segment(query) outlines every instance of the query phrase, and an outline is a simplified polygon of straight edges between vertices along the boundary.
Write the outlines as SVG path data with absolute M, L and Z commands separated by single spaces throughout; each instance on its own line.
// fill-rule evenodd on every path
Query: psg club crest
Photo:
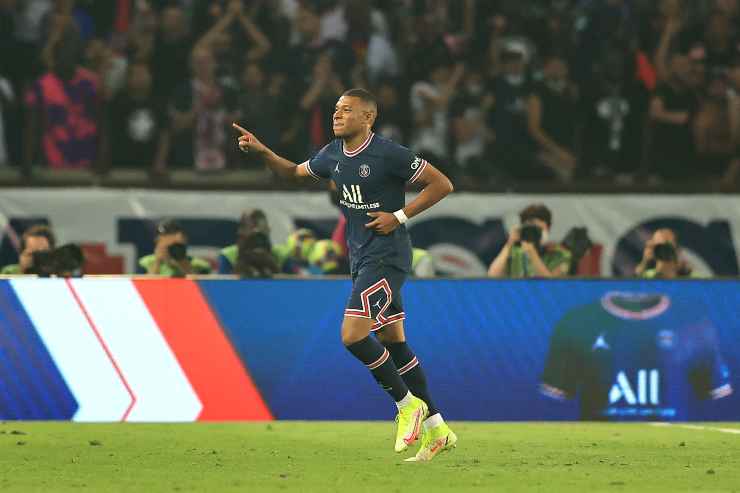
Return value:
M 365 164 L 364 164 L 359 167 L 359 175 L 363 178 L 364 178 L 368 177 L 370 173 L 370 169 L 369 165 Z

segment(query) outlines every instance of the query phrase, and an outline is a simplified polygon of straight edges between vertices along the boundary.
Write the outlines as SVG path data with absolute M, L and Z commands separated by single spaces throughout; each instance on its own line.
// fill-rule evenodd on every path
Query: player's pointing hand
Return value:
M 375 219 L 365 225 L 366 228 L 372 229 L 378 233 L 385 235 L 389 234 L 397 228 L 400 224 L 398 220 L 394 214 L 386 212 L 369 212 L 367 215 Z
M 232 123 L 232 127 L 241 133 L 238 139 L 238 143 L 239 149 L 243 152 L 250 152 L 263 153 L 267 151 L 267 148 L 251 133 L 236 123 Z

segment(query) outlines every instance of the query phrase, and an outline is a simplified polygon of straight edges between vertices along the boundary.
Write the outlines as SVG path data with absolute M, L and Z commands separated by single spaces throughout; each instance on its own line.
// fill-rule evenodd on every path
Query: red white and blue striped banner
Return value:
M 142 422 L 214 420 L 270 420 L 272 416 L 250 376 L 195 282 L 186 280 L 135 280 L 121 278 L 92 280 L 34 279 L 16 279 L 7 281 L 56 367 L 76 404 L 76 411 L 68 418 L 78 421 L 119 421 Z M 29 360 L 29 366 L 19 366 L 5 377 L 7 386 L 22 387 L 24 374 L 39 373 L 37 377 L 27 379 L 39 388 L 48 383 Z M 13 321 L 0 321 L 0 332 L 10 333 Z M 45 394 L 51 395 L 62 390 L 50 387 Z

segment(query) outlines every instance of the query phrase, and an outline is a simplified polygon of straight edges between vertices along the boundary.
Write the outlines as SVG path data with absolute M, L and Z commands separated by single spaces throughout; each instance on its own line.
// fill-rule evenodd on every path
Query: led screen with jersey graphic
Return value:
M 720 399 L 732 393 L 729 370 L 722 357 L 715 328 L 701 304 L 696 300 L 655 293 L 609 292 L 596 302 L 572 309 L 563 316 L 554 328 L 540 388 L 543 394 L 556 399 L 579 398 L 581 419 L 596 420 L 690 420 L 697 400 Z

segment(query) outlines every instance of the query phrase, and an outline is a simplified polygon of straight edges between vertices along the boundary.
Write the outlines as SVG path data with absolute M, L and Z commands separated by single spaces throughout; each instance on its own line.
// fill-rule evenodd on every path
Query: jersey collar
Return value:
M 657 303 L 645 309 L 636 311 L 621 307 L 613 299 L 620 298 L 632 301 L 639 301 L 646 298 L 656 296 L 647 294 L 619 292 L 610 292 L 605 295 L 601 301 L 603 307 L 606 311 L 615 316 L 623 319 L 644 320 L 653 318 L 658 316 L 665 312 L 670 305 L 670 299 L 664 295 L 660 295 Z
M 370 132 L 368 136 L 364 142 L 354 151 L 350 152 L 346 150 L 344 141 L 342 141 L 342 150 L 345 156 L 350 157 L 354 157 L 358 155 L 365 149 L 368 147 L 374 136 L 374 132 Z

